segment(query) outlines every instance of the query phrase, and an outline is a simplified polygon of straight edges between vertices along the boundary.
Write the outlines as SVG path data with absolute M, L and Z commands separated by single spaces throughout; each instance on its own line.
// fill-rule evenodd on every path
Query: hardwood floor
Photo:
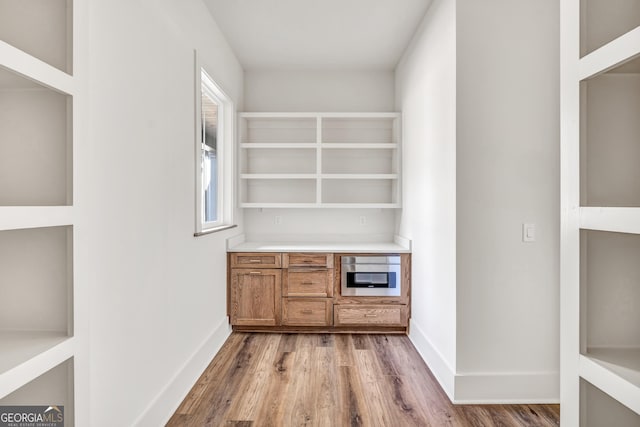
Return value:
M 398 426 L 559 426 L 559 405 L 452 405 L 406 336 L 401 335 L 300 334 L 236 333 L 232 334 L 170 420 L 168 426 Z

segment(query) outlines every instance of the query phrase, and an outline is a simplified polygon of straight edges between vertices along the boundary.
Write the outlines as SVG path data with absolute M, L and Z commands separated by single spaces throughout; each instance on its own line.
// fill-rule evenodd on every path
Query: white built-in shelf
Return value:
M 346 203 L 329 202 L 317 203 L 290 202 L 274 203 L 268 203 L 260 202 L 258 203 L 243 203 L 241 207 L 248 208 L 299 208 L 328 209 L 334 208 L 338 209 L 355 208 L 380 209 L 399 208 L 403 207 L 399 203 L 395 204 L 383 203 L 373 203 L 369 202 L 365 203 L 352 202 Z
M 77 355 L 77 339 L 74 335 L 74 268 L 73 145 L 80 121 L 74 106 L 84 87 L 74 72 L 74 46 L 84 35 L 78 33 L 74 15 L 82 15 L 86 3 L 72 0 L 28 0 L 24 1 L 0 1 L 0 132 L 0 405 L 42 405 L 59 404 L 65 406 L 65 426 L 73 426 L 75 418 L 73 392 L 85 393 L 84 389 L 74 385 L 74 359 Z
M 328 142 L 322 144 L 323 149 L 328 150 L 333 149 L 337 150 L 344 149 L 358 149 L 356 150 L 365 149 L 371 150 L 380 149 L 395 149 L 399 148 L 399 144 L 395 143 L 352 143 L 346 142 L 342 143 Z
M 73 356 L 75 343 L 73 338 L 56 333 L 16 332 L 0 332 L 0 343 L 3 350 L 0 354 L 0 399 L 11 393 Z
M 291 179 L 316 179 L 318 174 L 242 174 L 239 176 L 243 179 L 272 179 L 276 180 Z
M 388 203 L 356 202 L 351 201 L 342 203 L 338 202 L 325 202 L 316 206 L 320 208 L 335 208 L 339 209 L 354 208 L 385 209 L 392 208 L 402 208 L 401 204 L 397 203 Z
M 640 54 L 640 28 L 635 28 L 606 45 L 589 54 L 581 59 L 579 63 L 579 78 L 583 80 L 594 77 L 611 69 L 622 65 Z
M 68 94 L 73 94 L 76 90 L 76 82 L 72 76 L 14 47 L 0 39 L 0 67 L 30 79 L 56 91 Z
M 640 234 L 640 208 L 599 207 L 580 207 L 580 228 L 583 229 L 605 231 L 627 233 Z
M 73 207 L 69 206 L 40 206 L 36 207 L 12 206 L 0 206 L 0 231 L 61 226 L 69 225 L 73 224 Z
M 621 403 L 636 413 L 640 415 L 640 348 L 623 349 L 609 348 L 600 348 L 596 349 L 590 349 L 588 353 L 580 356 L 580 376 Z
M 352 179 L 373 180 L 383 180 L 387 179 L 390 180 L 398 179 L 399 175 L 397 174 L 360 174 L 356 173 L 350 174 L 345 173 L 341 174 L 325 174 L 327 173 L 318 175 L 322 179 L 335 179 L 348 180 Z
M 261 202 L 249 203 L 245 202 L 240 205 L 244 208 L 313 208 L 330 207 L 313 202 L 306 203 L 304 202 L 287 201 L 285 202 Z
M 316 149 L 318 145 L 315 143 L 242 143 L 239 148 L 248 149 L 292 149 L 296 148 L 305 149 Z
M 354 208 L 400 208 L 400 115 L 396 113 L 240 113 L 240 206 L 246 208 Z
M 69 339 L 68 335 L 60 332 L 38 331 L 40 332 L 28 331 L 0 331 L 0 341 L 3 351 L 0 355 L 0 375 L 28 361 L 38 354 L 50 349 L 59 344 Z
M 640 3 L 636 0 L 566 0 L 561 3 L 561 175 L 562 179 L 561 302 L 561 382 L 561 424 L 566 427 L 598 427 L 603 425 L 640 426 L 640 262 L 640 133 Z

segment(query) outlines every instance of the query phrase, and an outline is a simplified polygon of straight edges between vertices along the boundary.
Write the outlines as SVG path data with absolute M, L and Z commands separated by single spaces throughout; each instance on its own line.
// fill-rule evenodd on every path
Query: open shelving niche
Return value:
M 74 359 L 77 355 L 77 343 L 74 337 L 74 241 L 73 148 L 75 131 L 78 121 L 74 119 L 73 101 L 80 87 L 77 77 L 73 75 L 74 34 L 76 6 L 71 0 L 31 0 L 27 1 L 0 1 L 0 296 L 0 404 L 43 405 L 57 404 L 65 406 L 67 425 L 74 425 Z
M 401 146 L 399 113 L 241 113 L 239 123 L 240 145 L 240 206 L 262 208 L 290 207 L 309 208 L 400 208 L 400 166 Z
M 588 230 L 581 230 L 581 238 L 581 335 L 580 376 L 640 415 L 640 262 L 640 235 L 636 234 Z
M 597 426 L 610 424 L 622 427 L 640 425 L 640 262 L 640 169 L 637 164 L 640 157 L 640 17 L 640 3 L 633 0 L 566 0 L 562 7 L 563 44 L 562 125 L 562 257 L 561 324 L 562 426 Z
M 72 427 L 75 425 L 74 406 L 74 362 L 72 357 L 63 361 L 41 375 L 25 384 L 0 400 L 0 406 L 52 406 L 63 407 L 64 411 L 64 427 Z

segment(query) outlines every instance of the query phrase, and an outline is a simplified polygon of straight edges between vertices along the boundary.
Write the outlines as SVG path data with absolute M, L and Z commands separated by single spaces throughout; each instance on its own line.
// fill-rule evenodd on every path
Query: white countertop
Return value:
M 410 253 L 411 241 L 404 239 L 396 239 L 396 242 L 272 242 L 274 241 L 267 242 L 245 241 L 241 239 L 229 239 L 227 249 L 230 252 L 303 252 L 362 253 Z

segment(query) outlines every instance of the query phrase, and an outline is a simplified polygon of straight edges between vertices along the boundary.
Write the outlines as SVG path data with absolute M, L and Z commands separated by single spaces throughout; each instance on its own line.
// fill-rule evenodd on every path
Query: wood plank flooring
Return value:
M 559 426 L 559 405 L 452 405 L 407 337 L 403 335 L 299 334 L 241 333 L 235 332 L 229 338 L 170 420 L 167 426 L 286 426 L 421 426 L 483 426 Z

